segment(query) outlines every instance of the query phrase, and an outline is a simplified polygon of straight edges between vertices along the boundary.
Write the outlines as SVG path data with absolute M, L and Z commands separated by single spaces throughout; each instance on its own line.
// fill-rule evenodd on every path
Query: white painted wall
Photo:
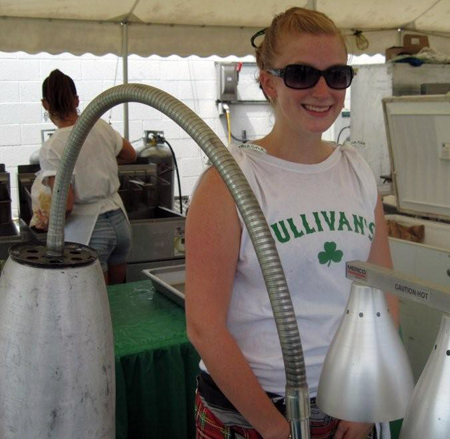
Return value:
M 80 109 L 85 108 L 91 100 L 108 88 L 122 83 L 122 59 L 114 55 L 98 57 L 90 54 L 75 56 L 70 54 L 50 55 L 45 53 L 30 55 L 22 52 L 14 53 L 0 53 L 0 163 L 4 163 L 11 176 L 11 189 L 13 201 L 13 216 L 17 216 L 17 165 L 28 164 L 30 155 L 41 147 L 41 130 L 54 129 L 53 123 L 44 120 L 44 112 L 40 104 L 42 82 L 53 69 L 59 69 L 74 79 L 81 100 Z M 238 99 L 263 100 L 262 94 L 255 82 L 256 71 L 249 63 L 255 62 L 253 57 L 239 58 L 233 57 L 221 58 L 217 57 L 201 58 L 194 56 L 183 58 L 176 56 L 164 58 L 153 56 L 146 58 L 129 56 L 128 79 L 129 83 L 143 83 L 162 89 L 179 99 L 196 112 L 227 145 L 228 141 L 225 117 L 219 115 L 216 103 L 217 87 L 215 62 L 244 61 L 238 88 Z M 181 128 L 157 110 L 141 104 L 129 103 L 129 137 L 136 147 L 140 145 L 144 130 L 162 130 L 175 151 L 182 178 L 182 195 L 189 195 L 195 182 L 205 166 L 205 159 L 200 149 Z M 232 134 L 240 138 L 244 129 L 248 139 L 255 139 L 266 134 L 271 129 L 273 118 L 269 104 L 260 105 L 232 105 L 230 109 Z M 123 135 L 123 107 L 118 105 L 102 117 Z M 339 121 L 323 136 L 326 140 L 336 140 L 338 132 L 346 121 Z M 360 57 L 354 57 L 351 63 L 361 63 Z M 350 96 L 346 101 L 346 108 L 349 108 Z

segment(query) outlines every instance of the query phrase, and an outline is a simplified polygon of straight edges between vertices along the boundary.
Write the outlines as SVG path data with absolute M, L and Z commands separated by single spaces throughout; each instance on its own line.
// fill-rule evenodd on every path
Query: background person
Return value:
M 277 17 L 261 37 L 262 43 L 256 49 L 260 86 L 273 107 L 276 122 L 269 134 L 250 145 L 231 146 L 230 150 L 246 176 L 262 208 L 275 240 L 290 290 L 303 345 L 312 411 L 310 422 L 312 438 L 361 439 L 372 436 L 373 425 L 336 420 L 322 413 L 315 404 L 318 381 L 326 354 L 342 316 L 350 293 L 351 281 L 345 277 L 345 261 L 362 260 L 392 268 L 382 205 L 370 167 L 350 145 L 339 145 L 321 140 L 322 135 L 336 120 L 344 104 L 345 90 L 351 83 L 353 72 L 347 61 L 347 50 L 342 36 L 332 21 L 322 13 L 294 7 Z M 284 415 L 285 372 L 280 345 L 268 294 L 251 240 L 229 192 L 216 170 L 210 168 L 202 177 L 193 197 L 187 218 L 186 233 L 186 310 L 188 335 L 202 358 L 196 400 L 197 438 L 221 438 L 236 437 L 274 439 L 288 439 L 290 429 Z M 398 317 L 398 302 L 389 296 L 389 305 L 395 321 Z
M 119 193 L 118 163 L 133 163 L 136 159 L 136 152 L 130 143 L 100 118 L 89 133 L 81 150 L 74 169 L 73 180 L 69 190 L 67 208 L 68 215 L 65 226 L 65 240 L 88 245 L 98 252 L 106 283 L 124 283 L 126 276 L 126 259 L 131 247 L 131 228 Z M 58 128 L 52 136 L 42 146 L 39 157 L 41 170 L 49 185 L 53 188 L 56 173 L 68 138 L 73 126 L 77 120 L 79 100 L 74 82 L 71 78 L 58 70 L 54 70 L 43 82 L 42 91 L 43 95 L 42 104 L 52 121 Z

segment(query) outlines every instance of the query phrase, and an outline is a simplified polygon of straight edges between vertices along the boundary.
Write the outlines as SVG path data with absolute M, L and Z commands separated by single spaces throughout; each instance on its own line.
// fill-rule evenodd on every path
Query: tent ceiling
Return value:
M 0 51 L 25 51 L 31 53 L 44 52 L 53 53 L 70 52 L 76 54 L 90 52 L 98 55 L 108 53 L 122 54 L 123 22 L 128 22 L 128 52 L 145 56 L 153 54 L 164 56 L 175 54 L 186 56 L 193 54 L 204 56 L 213 55 L 244 55 L 254 53 L 248 41 L 254 32 L 268 25 L 273 16 L 293 5 L 312 7 L 329 15 L 349 38 L 349 48 L 352 53 L 383 53 L 386 48 L 400 43 L 398 29 L 429 34 L 432 48 L 450 55 L 450 0 L 300 0 L 295 2 L 282 0 L 229 0 L 220 2 L 212 0 L 80 0 L 76 2 L 67 0 L 0 0 Z M 361 46 L 353 35 L 353 30 L 362 30 L 369 43 L 368 47 Z

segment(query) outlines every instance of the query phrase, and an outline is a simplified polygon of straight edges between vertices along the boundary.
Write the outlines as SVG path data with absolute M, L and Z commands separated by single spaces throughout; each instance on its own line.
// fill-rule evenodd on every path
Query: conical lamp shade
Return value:
M 414 391 L 413 397 L 404 419 L 400 435 L 400 439 L 422 439 L 426 438 L 439 439 L 446 439 L 450 438 L 450 316 L 444 315 L 442 319 L 439 333 L 436 340 L 435 346 L 421 375 Z
M 349 299 L 345 312 L 327 355 L 321 375 L 317 397 L 317 403 L 320 409 L 327 414 L 340 419 L 357 422 L 386 422 L 403 417 L 413 392 L 414 380 L 410 363 L 397 330 L 391 319 L 383 291 L 353 282 Z

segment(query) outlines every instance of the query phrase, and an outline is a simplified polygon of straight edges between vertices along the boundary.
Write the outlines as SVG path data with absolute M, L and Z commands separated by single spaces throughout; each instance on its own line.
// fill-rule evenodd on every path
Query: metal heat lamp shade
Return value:
M 389 314 L 383 291 L 353 282 L 350 295 L 345 312 L 326 358 L 320 379 L 317 397 L 317 405 L 327 414 L 340 419 L 356 422 L 386 422 L 403 417 L 415 386 L 410 363 L 397 330 Z
M 412 400 L 405 416 L 401 430 L 400 439 L 422 439 L 426 438 L 439 439 L 448 439 L 450 436 L 450 315 L 444 314 L 441 321 L 440 330 L 433 350 L 415 388 Z

